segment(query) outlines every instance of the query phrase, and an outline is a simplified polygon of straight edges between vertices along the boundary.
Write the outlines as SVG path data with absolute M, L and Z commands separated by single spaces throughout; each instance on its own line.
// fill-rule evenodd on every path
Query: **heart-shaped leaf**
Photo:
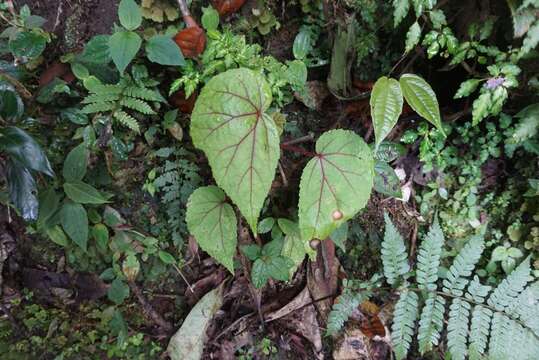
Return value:
M 241 68 L 228 71 L 214 77 L 201 91 L 191 117 L 191 135 L 194 145 L 205 152 L 217 183 L 238 207 L 253 231 L 257 233 L 258 216 L 271 186 L 280 153 L 279 144 L 279 133 L 273 118 L 266 112 L 272 101 L 271 90 L 263 76 L 248 69 Z
M 200 247 L 215 259 L 226 267 L 230 272 L 234 273 L 233 258 L 236 252 L 237 236 L 237 221 L 232 206 L 225 202 L 225 195 L 222 190 L 215 186 L 199 187 L 190 197 L 187 205 L 186 220 L 189 231 L 195 238 Z
M 318 239 L 325 239 L 344 222 L 352 217 L 367 204 L 373 185 L 374 167 L 372 153 L 366 143 L 356 134 L 351 131 L 341 130 L 333 130 L 325 133 L 319 138 L 316 144 L 316 156 L 308 162 L 303 171 L 300 184 L 299 215 L 299 226 L 303 240 Z
M 136 55 L 140 48 L 142 43 L 142 40 L 139 35 L 131 31 L 119 31 L 111 36 L 108 43 L 111 56 L 113 61 L 120 73 L 123 73 L 129 64 Z
M 402 111 L 403 101 L 403 97 L 400 86 L 397 80 L 385 77 L 381 77 L 375 84 L 372 90 L 370 101 L 371 113 L 376 141 L 376 148 L 381 143 L 394 127 Z
M 149 39 L 146 45 L 146 50 L 148 58 L 151 61 L 162 65 L 166 65 L 175 66 L 173 65 L 183 66 L 185 65 L 185 61 L 181 52 L 179 48 L 176 44 L 171 37 L 164 35 L 156 35 Z
M 404 96 L 408 104 L 412 107 L 415 112 L 435 126 L 444 134 L 444 131 L 442 126 L 439 105 L 435 93 L 428 83 L 422 78 L 413 74 L 403 74 L 400 78 L 399 82 Z

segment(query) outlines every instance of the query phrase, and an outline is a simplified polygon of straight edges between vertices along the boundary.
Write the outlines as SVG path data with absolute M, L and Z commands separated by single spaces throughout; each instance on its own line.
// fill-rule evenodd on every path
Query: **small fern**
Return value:
M 194 163 L 187 159 L 188 152 L 180 148 L 160 148 L 156 154 L 163 159 L 164 164 L 157 169 L 158 176 L 153 182 L 155 189 L 159 192 L 161 200 L 164 205 L 167 218 L 168 226 L 172 239 L 176 246 L 181 246 L 184 239 L 188 234 L 185 222 L 185 206 L 190 195 L 201 183 L 201 179 L 198 173 L 199 169 Z
M 364 282 L 357 284 L 351 281 L 344 280 L 343 291 L 335 301 L 333 308 L 328 317 L 327 326 L 327 334 L 332 335 L 336 334 L 341 329 L 352 314 L 354 310 L 358 308 L 361 303 L 369 298 L 371 294 L 371 289 L 372 285 L 368 282 Z
M 484 241 L 482 236 L 473 236 L 455 258 L 445 277 L 441 283 L 442 291 L 438 290 L 438 278 L 443 241 L 443 235 L 436 219 L 421 244 L 418 253 L 416 276 L 417 288 L 412 288 L 409 280 L 401 282 L 399 299 L 396 304 L 392 328 L 392 340 L 397 360 L 406 358 L 412 342 L 416 322 L 419 318 L 418 339 L 419 351 L 423 354 L 438 346 L 443 328 L 446 309 L 446 297 L 451 299 L 447 316 L 447 347 L 452 359 L 456 360 L 467 359 L 536 359 L 539 352 L 539 286 L 535 283 L 528 285 L 532 279 L 529 256 L 493 290 L 488 286 L 481 284 L 477 276 L 469 280 L 484 249 Z M 389 269 L 384 269 L 388 283 L 396 284 L 396 274 L 403 279 L 409 278 L 410 274 L 395 272 L 395 261 L 388 261 L 401 253 L 405 244 L 386 215 L 386 234 L 382 245 L 382 249 L 400 249 L 397 251 L 382 253 L 384 266 L 389 265 Z M 399 256 L 400 267 L 404 261 Z M 420 315 L 418 309 L 422 308 Z
M 112 119 L 124 126 L 140 134 L 140 126 L 138 121 L 132 114 L 147 115 L 154 115 L 155 111 L 148 102 L 165 102 L 165 100 L 158 91 L 149 87 L 156 85 L 154 81 L 148 78 L 146 68 L 133 66 L 132 76 L 126 75 L 116 84 L 102 84 L 95 78 L 96 83 L 88 86 L 90 93 L 83 101 L 84 105 L 82 112 L 87 114 L 98 113 L 110 113 Z

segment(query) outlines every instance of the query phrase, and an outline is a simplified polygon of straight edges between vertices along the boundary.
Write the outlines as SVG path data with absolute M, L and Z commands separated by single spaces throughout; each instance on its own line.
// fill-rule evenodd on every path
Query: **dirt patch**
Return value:
M 81 48 L 88 39 L 97 34 L 110 34 L 114 23 L 117 19 L 117 8 L 118 0 L 14 0 L 15 7 L 18 9 L 24 5 L 28 5 L 31 9 L 33 14 L 44 17 L 47 21 L 44 26 L 45 30 L 53 33 L 56 37 L 53 49 L 54 53 L 60 53 Z

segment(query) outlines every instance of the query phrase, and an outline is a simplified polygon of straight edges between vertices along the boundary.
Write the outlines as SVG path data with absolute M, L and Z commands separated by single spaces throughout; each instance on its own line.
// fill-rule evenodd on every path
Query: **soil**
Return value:
M 24 5 L 28 5 L 34 14 L 44 17 L 47 21 L 44 26 L 45 30 L 54 33 L 55 37 L 55 43 L 51 50 L 59 55 L 67 51 L 71 51 L 82 48 L 83 44 L 91 37 L 98 34 L 110 34 L 114 23 L 117 19 L 117 8 L 118 0 L 14 0 L 15 7 L 19 8 Z

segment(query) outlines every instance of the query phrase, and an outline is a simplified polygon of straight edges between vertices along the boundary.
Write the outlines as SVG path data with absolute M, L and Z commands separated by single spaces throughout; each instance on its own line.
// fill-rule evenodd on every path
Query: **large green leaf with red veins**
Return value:
M 230 272 L 234 273 L 233 258 L 236 252 L 237 236 L 237 221 L 233 208 L 225 200 L 225 195 L 222 190 L 215 186 L 209 186 L 196 189 L 191 195 L 187 204 L 186 221 L 189 232 L 193 235 L 201 248 L 216 260 L 227 268 Z
M 303 171 L 300 184 L 299 213 L 299 225 L 302 238 L 308 240 L 315 238 L 324 240 L 343 223 L 358 213 L 367 203 L 373 186 L 374 170 L 374 163 L 372 153 L 366 143 L 355 132 L 344 130 L 333 130 L 325 133 L 319 138 L 316 144 L 316 156 L 309 161 Z
M 237 206 L 249 224 L 254 233 L 256 233 L 259 214 L 272 183 L 280 154 L 279 143 L 279 132 L 274 120 L 267 112 L 272 101 L 271 90 L 263 76 L 248 69 L 241 68 L 227 71 L 212 78 L 201 91 L 192 113 L 190 133 L 195 146 L 205 152 L 217 183 Z

